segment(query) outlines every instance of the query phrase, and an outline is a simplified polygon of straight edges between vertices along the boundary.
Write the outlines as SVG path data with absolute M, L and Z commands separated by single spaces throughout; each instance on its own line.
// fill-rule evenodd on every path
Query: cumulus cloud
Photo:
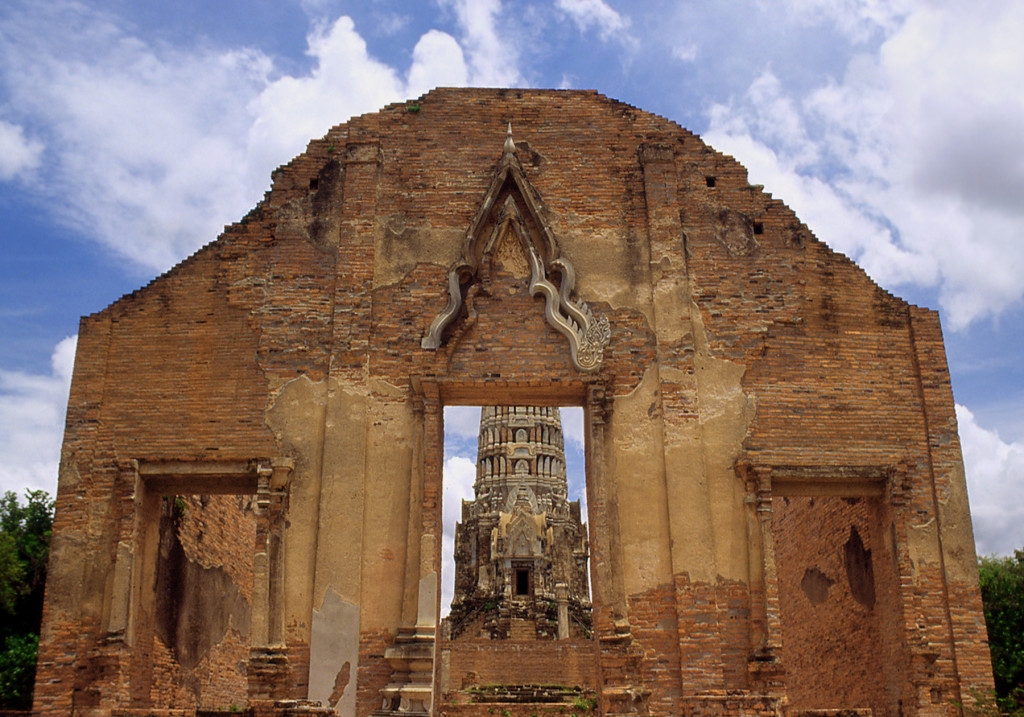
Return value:
M 596 28 L 603 41 L 611 38 L 628 39 L 629 20 L 621 15 L 603 0 L 557 0 L 556 6 L 570 17 L 581 32 L 586 32 L 592 27 Z
M 1024 138 L 1019 131 L 1019 118 L 1024 112 L 1024 46 L 1017 40 L 1024 25 L 1024 6 L 1010 0 L 991 0 L 983 13 L 963 13 L 955 3 L 934 3 L 875 23 L 889 34 L 873 51 L 859 54 L 850 61 L 844 77 L 799 95 L 786 90 L 771 71 L 765 72 L 738 101 L 711 106 L 706 139 L 717 148 L 740 158 L 750 169 L 751 179 L 786 200 L 822 239 L 859 262 L 876 280 L 890 287 L 912 284 L 936 288 L 947 323 L 956 330 L 1022 302 L 1024 287 L 1012 267 L 1024 266 L 1024 162 Z
M 113 19 L 77 4 L 56 2 L 21 6 L 0 19 L 0 79 L 9 96 L 8 110 L 36 128 L 48 146 L 47 163 L 36 183 L 28 185 L 52 211 L 63 212 L 62 219 L 144 267 L 162 269 L 214 237 L 228 218 L 242 214 L 253 199 L 246 193 L 240 169 L 246 167 L 245 146 L 236 139 L 245 136 L 250 119 L 239 109 L 265 80 L 271 63 L 253 51 L 214 52 L 203 50 L 184 52 L 166 47 L 149 47 L 124 32 Z
M 309 75 L 298 77 L 285 76 L 268 83 L 249 107 L 254 119 L 249 135 L 249 151 L 262 157 L 260 164 L 266 166 L 287 159 L 302 151 L 309 138 L 322 136 L 331 126 L 353 115 L 381 107 L 403 97 L 404 86 L 397 70 L 370 56 L 365 42 L 356 31 L 353 21 L 344 15 L 332 23 L 315 28 L 308 38 L 308 53 L 316 61 Z
M 406 95 L 410 97 L 416 97 L 437 86 L 465 86 L 468 82 L 468 70 L 461 46 L 450 34 L 436 30 L 430 30 L 419 39 L 413 51 L 413 63 L 408 76 Z
M 180 47 L 142 41 L 115 16 L 74 2 L 57 0 L 51 3 L 14 2 L 0 18 L 0 87 L 8 96 L 6 113 L 13 122 L 0 121 L 0 179 L 18 178 L 67 224 L 148 270 L 161 271 L 216 237 L 224 225 L 246 214 L 268 187 L 270 170 L 302 152 L 309 138 L 322 136 L 332 125 L 439 85 L 513 84 L 520 79 L 514 43 L 498 33 L 499 1 L 449 0 L 457 12 L 463 43 L 443 31 L 431 30 L 419 37 L 408 68 L 398 68 L 373 57 L 349 16 L 317 23 L 307 37 L 311 68 L 301 75 L 282 73 L 272 58 L 250 48 Z M 27 139 L 20 127 L 31 126 L 35 136 Z M 44 144 L 48 152 L 45 166 L 39 163 Z
M 500 25 L 508 20 L 502 16 L 501 0 L 439 0 L 440 4 L 454 11 L 462 31 L 462 45 L 469 58 L 468 69 L 468 84 L 475 86 L 513 86 L 524 83 L 519 68 L 519 54 L 515 44 L 511 39 L 511 33 Z
M 42 143 L 37 140 L 26 138 L 22 127 L 0 120 L 0 181 L 10 180 L 34 169 L 38 166 L 43 149 Z
M 1006 442 L 994 431 L 986 429 L 978 424 L 972 412 L 964 406 L 956 405 L 956 411 L 967 479 L 977 550 L 979 554 L 1008 554 L 1024 545 L 1024 505 L 1019 498 L 1024 487 L 1024 442 Z
M 59 342 L 53 351 L 49 374 L 34 374 L 0 369 L 0 452 L 5 458 L 0 464 L 0 492 L 14 491 L 20 495 L 25 490 L 43 489 L 53 495 L 56 491 L 60 449 L 76 344 L 78 336 L 70 336 Z
M 446 406 L 444 410 L 445 432 L 464 439 L 476 439 L 480 428 L 481 410 L 479 406 Z
M 777 3 L 766 0 L 757 0 L 757 4 L 769 12 L 782 13 L 791 21 L 809 25 L 829 23 L 854 42 L 865 42 L 879 32 L 892 31 L 915 4 L 915 0 L 783 0 Z

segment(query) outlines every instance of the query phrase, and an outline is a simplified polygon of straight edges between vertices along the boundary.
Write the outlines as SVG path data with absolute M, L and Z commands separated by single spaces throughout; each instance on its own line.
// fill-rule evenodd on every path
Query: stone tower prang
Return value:
M 529 639 L 564 638 L 590 635 L 591 609 L 588 586 L 588 543 L 586 527 L 582 522 L 580 501 L 569 501 L 560 413 L 557 407 L 508 406 L 482 408 L 474 499 L 462 502 L 462 521 L 455 528 L 455 589 L 448 625 L 451 638 L 477 637 Z

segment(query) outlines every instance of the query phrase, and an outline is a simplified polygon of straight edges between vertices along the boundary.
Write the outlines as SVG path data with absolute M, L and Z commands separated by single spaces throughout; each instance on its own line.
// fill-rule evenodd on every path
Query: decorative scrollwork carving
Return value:
M 433 320 L 426 336 L 421 339 L 421 348 L 433 350 L 440 346 L 442 333 L 448 325 L 454 319 L 462 305 L 463 298 L 458 268 L 449 271 L 449 297 L 447 306 Z
M 422 349 L 435 350 L 441 346 L 444 331 L 457 317 L 464 303 L 471 308 L 471 301 L 463 293 L 464 285 L 471 284 L 488 252 L 494 251 L 495 243 L 508 238 L 503 232 L 515 232 L 514 242 L 528 249 L 531 295 L 544 294 L 546 321 L 569 340 L 572 364 L 581 372 L 594 372 L 600 368 L 611 333 L 607 316 L 596 316 L 585 303 L 572 300 L 576 272 L 565 258 L 558 258 L 557 242 L 543 218 L 539 198 L 528 182 L 518 159 L 509 124 L 501 159 L 490 186 L 469 229 L 461 258 L 448 273 L 448 304 L 433 320 L 427 333 L 421 340 Z M 558 286 L 548 279 L 548 270 L 561 276 Z M 499 243 L 496 248 L 500 257 L 503 246 Z M 506 196 L 500 207 L 498 203 L 501 196 Z M 531 221 L 525 221 L 523 210 Z
M 571 360 L 577 369 L 584 372 L 595 372 L 603 362 L 604 350 L 610 339 L 610 325 L 606 316 L 595 316 L 590 308 L 584 303 L 577 304 L 570 298 L 575 276 L 570 263 L 563 258 L 551 263 L 559 268 L 562 274 L 561 286 L 557 289 L 546 277 L 540 258 L 531 246 L 529 257 L 531 268 L 531 278 L 529 288 L 531 295 L 543 294 L 545 299 L 545 315 L 549 324 L 564 335 L 569 340 Z

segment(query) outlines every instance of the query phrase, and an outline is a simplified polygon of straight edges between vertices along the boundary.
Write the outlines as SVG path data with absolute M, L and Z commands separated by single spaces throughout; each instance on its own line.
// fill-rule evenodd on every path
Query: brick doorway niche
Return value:
M 629 647 L 631 639 L 624 592 L 621 549 L 610 506 L 616 504 L 614 477 L 607 472 L 604 457 L 609 403 L 603 386 L 595 382 L 557 380 L 520 384 L 498 381 L 465 382 L 418 378 L 413 383 L 422 420 L 423 473 L 418 507 L 420 568 L 419 595 L 415 627 L 400 630 L 393 647 L 388 650 L 388 662 L 394 666 L 390 681 L 381 691 L 385 706 L 381 714 L 400 710 L 415 713 L 436 713 L 454 690 L 462 690 L 462 675 L 457 682 L 450 669 L 446 671 L 440 636 L 442 547 L 443 521 L 444 406 L 487 405 L 582 406 L 593 639 L 537 642 L 537 665 L 563 660 L 573 663 L 572 673 L 583 676 L 581 690 L 598 690 L 606 708 L 618 706 L 618 699 L 631 700 L 628 686 L 638 681 Z M 455 710 L 461 714 L 487 713 L 488 705 L 461 705 Z M 554 682 L 549 679 L 537 679 L 537 684 Z
M 281 531 L 279 521 L 289 467 L 272 467 L 269 461 L 131 461 L 128 469 L 135 484 L 134 523 L 121 545 L 115 579 L 130 582 L 125 605 L 111 604 L 108 630 L 113 642 L 125 642 L 131 649 L 122 684 L 131 704 L 161 709 L 189 705 L 199 710 L 237 710 L 262 693 L 260 679 L 281 632 L 280 606 Z
M 502 702 L 524 706 L 531 703 L 565 707 L 577 699 L 594 697 L 597 689 L 597 657 L 593 643 L 586 482 L 583 440 L 574 427 L 582 428 L 582 408 L 545 406 L 451 407 L 446 407 L 442 592 L 438 638 L 437 696 L 442 710 L 472 711 L 473 705 L 490 708 Z
M 900 604 L 893 510 L 885 495 L 887 481 L 860 478 L 851 480 L 795 481 L 775 480 L 772 487 L 771 526 L 777 575 L 783 663 L 786 667 L 790 709 L 799 712 L 827 709 L 870 709 L 873 715 L 896 717 L 914 696 L 901 693 L 905 686 L 899 676 L 906 671 L 906 647 L 897 636 L 902 633 L 903 609 Z

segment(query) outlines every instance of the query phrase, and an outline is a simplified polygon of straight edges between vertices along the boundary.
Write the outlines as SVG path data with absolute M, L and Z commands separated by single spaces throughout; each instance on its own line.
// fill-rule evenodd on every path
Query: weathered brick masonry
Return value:
M 670 121 L 588 91 L 438 90 L 336 127 L 273 176 L 272 188 L 256 208 L 212 243 L 146 286 L 82 321 L 65 433 L 36 692 L 36 711 L 46 715 L 182 714 L 247 705 L 252 714 L 309 714 L 317 702 L 347 716 L 434 711 L 444 405 L 583 405 L 595 638 L 573 652 L 572 673 L 596 693 L 601 714 L 765 715 L 842 708 L 894 716 L 944 714 L 991 681 L 961 457 L 938 316 L 887 294 L 846 258 L 821 244 L 784 204 L 748 181 L 744 168 Z M 554 641 L 534 657 L 496 653 L 461 671 L 521 685 L 575 643 Z M 457 704 L 450 714 L 488 714 L 493 705 Z M 508 714 L 548 714 L 553 707 L 516 705 Z

